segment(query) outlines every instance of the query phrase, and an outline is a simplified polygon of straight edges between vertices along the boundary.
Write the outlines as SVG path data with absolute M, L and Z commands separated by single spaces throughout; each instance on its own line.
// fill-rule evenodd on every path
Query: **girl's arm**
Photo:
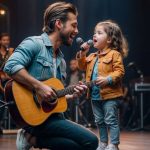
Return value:
M 123 62 L 122 57 L 120 53 L 114 53 L 113 60 L 113 72 L 108 75 L 112 78 L 112 83 L 115 84 L 117 82 L 119 81 L 117 80 L 121 80 L 125 73 Z

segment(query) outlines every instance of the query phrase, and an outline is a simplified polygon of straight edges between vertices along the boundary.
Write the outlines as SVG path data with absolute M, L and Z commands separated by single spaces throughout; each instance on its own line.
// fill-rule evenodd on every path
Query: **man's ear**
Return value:
M 61 20 L 59 19 L 58 18 L 55 22 L 55 26 L 59 31 L 63 26 L 63 24 Z

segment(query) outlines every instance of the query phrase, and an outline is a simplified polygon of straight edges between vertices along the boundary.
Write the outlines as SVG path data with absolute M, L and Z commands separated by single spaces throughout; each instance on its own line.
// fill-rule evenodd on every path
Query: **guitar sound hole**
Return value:
M 57 99 L 54 99 L 53 103 L 52 100 L 49 102 L 43 101 L 42 103 L 42 107 L 44 112 L 49 112 L 53 110 L 57 105 L 58 101 Z
M 49 100 L 48 99 L 48 103 L 51 103 L 49 104 L 54 103 L 57 101 L 57 98 L 53 98 Z

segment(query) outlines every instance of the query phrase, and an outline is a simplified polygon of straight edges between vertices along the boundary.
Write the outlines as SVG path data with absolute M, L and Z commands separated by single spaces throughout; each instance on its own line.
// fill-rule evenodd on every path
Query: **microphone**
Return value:
M 129 67 L 136 67 L 136 66 L 135 62 L 131 62 L 126 66 Z
M 136 64 L 135 62 L 130 62 L 127 66 L 127 67 L 132 68 L 139 74 L 142 75 L 144 74 L 142 72 Z
M 6 51 L 9 51 L 9 46 L 7 46 L 9 45 L 5 46 Z
M 79 37 L 76 39 L 76 43 L 81 46 L 84 42 L 82 38 L 80 37 Z M 87 41 L 87 43 L 90 47 L 93 46 L 93 41 L 91 39 Z M 80 47 L 80 50 L 84 51 L 86 50 L 82 47 Z

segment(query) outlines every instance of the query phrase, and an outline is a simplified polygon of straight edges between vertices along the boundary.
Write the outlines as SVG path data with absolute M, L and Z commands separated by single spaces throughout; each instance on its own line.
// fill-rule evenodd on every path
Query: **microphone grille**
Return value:
M 93 39 L 92 41 L 91 39 L 87 41 L 88 45 L 93 46 Z
M 83 39 L 79 37 L 76 39 L 76 43 L 80 45 L 83 43 L 84 43 Z

